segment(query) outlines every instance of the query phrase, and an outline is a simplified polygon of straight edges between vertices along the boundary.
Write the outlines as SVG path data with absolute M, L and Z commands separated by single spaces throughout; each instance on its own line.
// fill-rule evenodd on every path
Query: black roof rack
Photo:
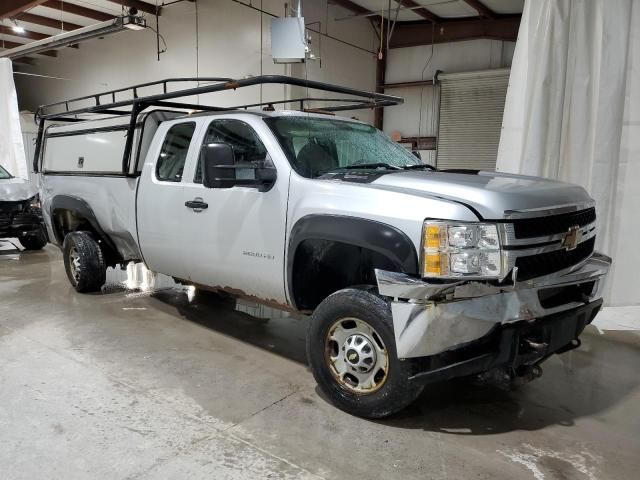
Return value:
M 331 112 L 351 110 L 379 108 L 403 103 L 403 98 L 315 81 L 280 75 L 263 75 L 239 79 L 220 77 L 199 77 L 173 78 L 140 84 L 71 99 L 40 106 L 35 115 L 39 128 L 34 159 L 34 171 L 38 172 L 38 165 L 46 121 L 71 122 L 83 121 L 78 116 L 83 114 L 118 116 L 131 116 L 123 160 L 123 173 L 128 173 L 129 161 L 138 115 L 146 109 L 152 106 L 205 111 L 225 111 L 264 106 L 270 107 L 276 104 L 297 103 L 302 111 L 312 111 Z M 295 86 L 313 90 L 348 95 L 348 98 L 326 98 L 305 96 L 300 98 L 278 100 L 224 107 L 207 104 L 196 104 L 177 101 L 177 99 L 216 92 L 235 90 L 241 88 L 266 84 L 275 84 Z M 169 87 L 181 83 L 196 83 L 196 86 L 171 91 Z M 321 102 L 329 104 L 318 108 L 305 108 L 305 102 Z M 161 93 L 142 94 L 153 87 L 161 89 Z
M 354 98 L 345 99 L 308 97 L 291 100 L 281 100 L 225 107 L 202 104 L 197 105 L 178 102 L 170 102 L 178 106 L 190 109 L 196 108 L 200 110 L 233 110 L 280 103 L 303 102 L 308 101 L 329 102 L 348 102 L 348 104 L 322 107 L 323 111 L 333 111 L 378 108 L 403 103 L 403 98 L 315 81 L 280 75 L 263 75 L 239 79 L 220 77 L 201 77 L 173 78 L 140 84 L 71 99 L 40 106 L 36 113 L 36 119 L 57 120 L 76 120 L 75 115 L 86 114 L 131 115 L 135 105 L 160 106 L 167 106 L 168 100 L 215 92 L 234 90 L 245 87 L 268 84 L 276 84 L 296 86 L 315 90 L 349 95 Z M 198 83 L 198 86 L 170 91 L 169 86 L 174 83 Z M 153 87 L 161 87 L 162 93 L 141 95 L 141 91 Z M 131 106 L 132 111 L 114 109 Z

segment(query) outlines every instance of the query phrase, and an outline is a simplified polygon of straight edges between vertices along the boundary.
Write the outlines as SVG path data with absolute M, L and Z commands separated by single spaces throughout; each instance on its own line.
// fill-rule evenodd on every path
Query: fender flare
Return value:
M 57 195 L 51 200 L 50 211 L 51 225 L 57 244 L 62 246 L 64 239 L 54 223 L 55 215 L 58 210 L 66 210 L 74 212 L 80 217 L 86 219 L 96 233 L 105 244 L 114 254 L 119 255 L 116 247 L 109 236 L 104 231 L 100 226 L 95 214 L 87 202 L 81 198 L 69 195 Z
M 300 218 L 292 228 L 289 238 L 286 264 L 287 286 L 290 301 L 294 303 L 293 284 L 293 273 L 294 261 L 297 249 L 302 242 L 310 239 L 333 241 L 366 248 L 382 255 L 388 259 L 395 265 L 399 272 L 410 274 L 418 274 L 419 266 L 418 257 L 414 244 L 406 234 L 394 226 L 373 220 L 356 217 L 321 214 L 312 214 Z

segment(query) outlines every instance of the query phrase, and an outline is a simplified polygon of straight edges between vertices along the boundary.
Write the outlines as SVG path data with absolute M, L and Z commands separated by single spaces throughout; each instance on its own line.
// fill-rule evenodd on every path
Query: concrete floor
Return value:
M 58 250 L 50 245 L 43 252 L 21 253 L 6 246 L 0 253 L 0 479 L 201 479 L 312 478 L 341 479 L 632 479 L 640 468 L 640 338 L 635 333 L 599 332 L 593 328 L 583 336 L 583 348 L 549 360 L 542 378 L 515 391 L 465 380 L 430 386 L 414 406 L 392 419 L 374 422 L 352 417 L 331 406 L 318 392 L 304 359 L 305 321 L 287 317 L 263 321 L 181 288 L 157 288 L 147 292 L 127 290 L 121 283 L 124 273 L 109 271 L 110 284 L 103 294 L 81 295 L 72 290 L 65 276 Z

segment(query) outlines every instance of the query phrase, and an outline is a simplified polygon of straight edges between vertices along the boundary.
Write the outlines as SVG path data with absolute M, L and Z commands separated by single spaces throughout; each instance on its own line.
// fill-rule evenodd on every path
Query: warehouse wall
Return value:
M 270 49 L 270 29 L 271 17 L 229 0 L 200 0 L 196 3 L 185 2 L 165 7 L 160 18 L 160 30 L 167 43 L 167 52 L 162 54 L 160 62 L 156 61 L 156 36 L 150 29 L 136 32 L 124 32 L 82 43 L 79 49 L 62 49 L 57 59 L 39 58 L 35 67 L 20 67 L 22 71 L 65 78 L 57 80 L 17 75 L 16 80 L 21 108 L 33 110 L 39 105 L 58 100 L 164 78 L 182 76 L 228 76 L 236 78 L 250 75 L 267 74 L 287 74 L 368 89 L 374 89 L 376 61 L 374 53 L 376 37 L 369 23 L 362 19 L 336 22 L 332 19 L 349 14 L 339 7 L 327 4 L 326 0 L 304 2 L 305 23 L 320 22 L 309 26 L 355 45 L 361 49 L 312 33 L 312 50 L 321 59 L 294 66 L 273 65 Z M 262 90 L 258 87 L 232 92 L 216 94 L 216 102 L 222 105 L 259 101 L 262 92 L 263 99 L 282 98 L 284 92 L 281 86 L 265 86 Z M 272 0 L 255 1 L 251 4 L 280 16 L 284 16 L 284 2 Z M 367 111 L 354 114 L 365 121 L 372 121 L 372 113 Z M 147 15 L 149 23 L 154 25 L 155 19 Z
M 490 40 L 473 40 L 461 42 L 396 49 L 390 50 L 387 57 L 386 83 L 408 82 L 432 79 L 438 70 L 444 73 L 454 73 L 507 67 L 511 65 L 515 43 Z M 406 102 L 401 106 L 386 109 L 384 116 L 384 130 L 388 135 L 395 131 L 400 132 L 403 137 L 426 136 L 436 136 L 438 124 L 438 102 L 437 87 L 426 86 L 421 88 L 411 87 L 388 90 L 387 93 L 404 97 Z M 433 152 L 422 152 L 424 160 L 430 160 Z

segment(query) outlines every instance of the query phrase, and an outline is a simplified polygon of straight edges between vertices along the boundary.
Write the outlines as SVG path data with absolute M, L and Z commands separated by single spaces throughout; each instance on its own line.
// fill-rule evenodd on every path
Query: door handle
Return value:
M 195 200 L 185 202 L 185 206 L 189 208 L 194 209 L 194 211 L 198 212 L 208 208 L 208 204 L 205 202 L 200 198 L 193 199 Z

